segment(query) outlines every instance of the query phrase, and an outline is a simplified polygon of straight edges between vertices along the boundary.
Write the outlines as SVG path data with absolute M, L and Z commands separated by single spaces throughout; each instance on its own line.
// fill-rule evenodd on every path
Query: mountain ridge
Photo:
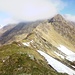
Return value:
M 1 68 L 0 68 L 3 75 L 3 71 L 5 71 L 5 72 L 5 74 L 7 69 L 5 70 L 6 66 L 7 68 L 7 64 L 6 64 L 9 61 L 9 58 L 8 59 L 8 60 L 7 62 L 7 57 L 10 57 L 11 57 L 10 59 L 13 63 L 14 61 L 13 62 L 13 58 L 15 61 L 18 60 L 18 57 L 21 59 L 21 61 L 23 57 L 20 55 L 19 54 L 17 58 L 16 57 L 17 53 L 20 54 L 24 54 L 24 53 L 28 55 L 32 60 L 29 59 L 27 62 L 29 61 L 32 63 L 34 63 L 30 61 L 34 60 L 36 66 L 36 63 L 38 63 L 38 67 L 37 68 L 41 67 L 40 66 L 39 62 L 41 62 L 41 66 L 43 64 L 42 68 L 41 72 L 42 74 L 40 75 L 43 75 L 42 71 L 46 71 L 44 67 L 43 66 L 45 66 L 47 70 L 46 74 L 45 75 L 65 75 L 67 74 L 60 74 L 62 73 L 68 73 L 70 75 L 71 75 L 75 74 L 74 72 L 75 68 L 74 69 L 75 65 L 75 62 L 74 57 L 71 56 L 75 56 L 75 28 L 74 23 L 66 21 L 60 14 L 59 14 L 54 17 L 50 19 L 41 21 L 33 22 L 25 24 L 27 23 L 20 23 L 13 28 L 8 31 L 5 32 L 0 38 L 1 39 L 0 42 L 2 46 L 0 48 L 1 56 L 1 60 L 0 64 L 2 64 L 4 65 L 0 65 L 4 67 L 3 69 Z M 50 62 L 49 61 L 48 63 L 49 59 L 45 59 L 48 57 L 45 57 L 41 54 L 39 52 L 45 53 L 45 55 L 49 56 L 50 60 L 55 60 L 57 62 L 58 62 L 64 65 L 65 67 L 66 65 L 66 67 L 65 71 L 62 66 L 60 66 L 56 65 L 56 63 L 52 63 L 55 61 Z M 25 72 L 29 73 L 28 72 L 28 68 L 25 67 L 27 67 L 26 64 L 21 63 L 20 62 L 21 67 L 20 68 L 22 67 L 27 70 L 26 71 L 22 71 L 24 70 L 16 71 L 15 73 L 20 73 L 18 72 L 22 73 L 20 71 L 24 72 L 25 74 Z M 14 72 L 14 69 L 15 69 L 19 70 L 18 69 L 17 67 L 13 68 L 14 65 L 14 63 L 12 67 L 8 63 L 9 68 L 13 69 Z M 31 66 L 29 66 L 29 72 L 31 75 L 35 75 L 36 74 L 32 74 L 32 73 L 35 69 L 31 72 L 30 72 L 31 70 Z M 53 71 L 51 71 L 51 74 L 47 68 L 49 68 L 55 70 Z M 55 72 L 59 72 L 59 67 L 61 71 L 62 69 L 63 71 L 64 72 L 60 71 L 60 73 L 58 74 Z M 13 75 L 13 74 L 10 70 L 9 69 L 8 74 L 9 72 L 10 71 L 11 75 Z M 55 65 L 57 67 L 54 67 L 54 65 Z M 35 72 L 39 72 L 38 70 Z M 26 62 L 24 61 L 23 61 L 24 63 Z M 25 65 L 23 66 L 21 64 Z M 19 57 L 20 56 L 21 56 L 21 58 Z M 5 64 L 4 64 L 2 63 L 6 63 Z M 52 64 L 54 64 L 53 66 Z M 68 71 L 69 69 L 69 72 Z M 58 71 L 57 70 L 58 69 L 58 70 Z
M 71 39 L 71 41 L 74 41 L 74 42 L 72 42 L 75 45 L 75 43 L 74 43 L 75 41 L 74 40 L 75 40 L 74 37 L 75 37 L 74 33 L 75 34 L 75 24 L 71 22 L 66 21 L 60 14 L 58 14 L 52 18 L 47 20 L 43 20 L 43 21 L 30 22 L 30 23 L 28 22 L 28 23 L 24 23 L 23 22 L 16 25 L 14 28 L 12 28 L 10 30 L 9 29 L 3 33 L 0 37 L 1 40 L 0 40 L 0 43 L 2 42 L 3 43 L 3 41 L 6 41 L 6 40 L 9 41 L 10 40 L 12 41 L 13 40 L 13 41 L 16 41 L 16 38 L 18 39 L 19 37 L 17 38 L 16 35 L 18 36 L 19 35 L 23 34 L 24 36 L 27 36 L 29 33 L 31 33 L 31 31 L 33 31 L 40 23 L 46 23 L 47 22 L 51 23 L 53 25 L 54 28 L 58 33 L 61 34 L 62 36 L 64 36 L 64 37 L 68 36 L 67 38 L 68 38 L 69 41 Z M 21 36 L 20 36 L 20 39 L 21 39 Z M 11 40 L 11 38 L 13 39 Z M 6 42 L 4 42 L 5 44 Z M 3 38 L 5 38 L 3 39 Z M 10 38 L 9 37 L 10 37 Z M 9 38 L 9 39 L 8 38 Z M 2 40 L 2 41 L 1 41 Z M 19 40 L 18 40 L 19 41 Z

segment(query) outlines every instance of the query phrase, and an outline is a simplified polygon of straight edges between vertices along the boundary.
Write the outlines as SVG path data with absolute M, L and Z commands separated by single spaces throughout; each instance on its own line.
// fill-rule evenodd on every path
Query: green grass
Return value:
M 23 73 L 27 74 L 36 75 L 62 75 L 64 74 L 60 74 L 51 69 L 46 68 L 45 65 L 40 64 L 42 63 L 38 64 L 36 61 L 35 59 L 35 61 L 30 59 L 27 54 L 14 54 L 10 56 L 8 60 L 4 63 L 3 64 L 1 68 L 1 75 L 19 75 Z M 65 73 L 64 75 L 66 75 Z
M 20 44 L 15 42 L 9 45 L 7 45 L 0 47 L 0 75 L 67 75 L 65 74 L 57 73 L 57 72 L 47 65 L 47 64 L 43 57 L 39 55 L 36 51 L 37 50 L 33 50 L 32 48 L 25 47 L 21 45 L 22 46 L 17 45 Z M 35 56 L 34 57 L 34 59 L 30 59 L 32 58 L 28 56 L 31 55 Z M 2 61 L 5 60 L 4 62 Z

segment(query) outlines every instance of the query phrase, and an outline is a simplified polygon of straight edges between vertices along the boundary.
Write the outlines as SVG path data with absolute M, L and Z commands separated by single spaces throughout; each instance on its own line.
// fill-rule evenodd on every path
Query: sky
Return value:
M 60 14 L 65 16 L 67 20 L 74 21 L 75 23 L 75 0 L 0 0 L 0 25 L 1 27 L 8 24 L 17 23 L 23 21 L 34 21 L 43 19 L 47 19 L 52 17 L 59 13 Z

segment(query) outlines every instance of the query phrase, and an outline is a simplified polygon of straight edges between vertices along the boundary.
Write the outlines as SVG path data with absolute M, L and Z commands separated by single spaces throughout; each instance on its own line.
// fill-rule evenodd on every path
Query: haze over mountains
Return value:
M 38 21 L 32 22 L 22 22 L 18 24 L 8 25 L 0 29 L 0 66 L 0 74 L 3 75 L 23 75 L 21 74 L 27 75 L 25 74 L 34 75 L 67 75 L 67 74 L 71 75 L 75 74 L 75 41 L 75 23 L 70 21 L 68 21 L 63 17 L 59 14 L 57 14 L 57 15 L 50 19 Z M 58 65 L 59 62 L 59 67 Z

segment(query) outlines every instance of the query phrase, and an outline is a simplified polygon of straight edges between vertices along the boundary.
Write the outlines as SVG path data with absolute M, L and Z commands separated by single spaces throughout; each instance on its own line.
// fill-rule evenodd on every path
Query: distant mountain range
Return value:
M 0 66 L 1 64 L 0 70 L 0 74 L 3 75 L 65 75 L 69 74 L 70 75 L 74 75 L 75 73 L 75 40 L 75 23 L 73 22 L 68 21 L 59 14 L 57 14 L 57 15 L 50 19 L 38 21 L 32 22 L 22 22 L 18 24 L 8 25 L 0 29 Z

